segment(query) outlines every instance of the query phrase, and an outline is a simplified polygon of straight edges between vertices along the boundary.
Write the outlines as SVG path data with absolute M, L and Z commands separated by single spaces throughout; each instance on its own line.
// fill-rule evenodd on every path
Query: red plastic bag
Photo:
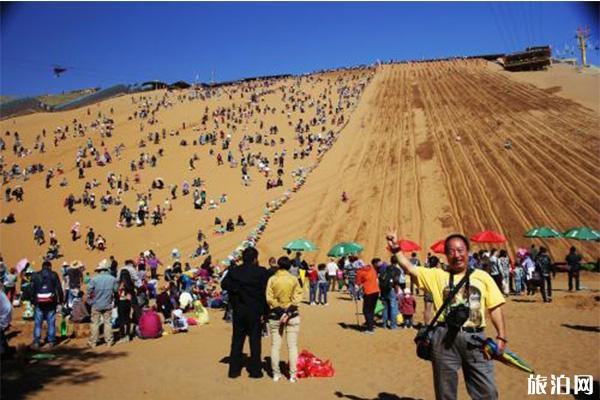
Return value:
M 298 357 L 297 366 L 297 378 L 320 377 L 333 377 L 335 372 L 331 362 L 328 360 L 324 361 L 315 356 L 307 350 L 303 350 Z

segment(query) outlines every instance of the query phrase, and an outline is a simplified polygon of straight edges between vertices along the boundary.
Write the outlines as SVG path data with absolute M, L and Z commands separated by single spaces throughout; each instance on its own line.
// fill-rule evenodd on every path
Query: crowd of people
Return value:
M 223 319 L 233 324 L 228 377 L 239 377 L 243 366 L 242 352 L 246 336 L 250 342 L 249 376 L 261 378 L 261 340 L 266 331 L 271 338 L 271 376 L 276 383 L 284 377 L 279 365 L 282 340 L 286 336 L 289 355 L 289 382 L 296 382 L 301 303 L 306 299 L 308 306 L 329 306 L 332 292 L 346 292 L 354 302 L 362 301 L 363 333 L 373 335 L 378 327 L 391 330 L 432 326 L 433 363 L 436 397 L 446 393 L 456 398 L 457 364 L 466 369 L 467 390 L 473 398 L 497 398 L 491 365 L 468 348 L 468 335 L 482 333 L 488 310 L 501 349 L 508 340 L 501 306 L 507 296 L 535 295 L 539 290 L 544 302 L 552 302 L 554 265 L 547 248 L 518 249 L 514 260 L 505 249 L 471 252 L 469 241 L 459 234 L 448 237 L 444 251 L 447 263 L 430 253 L 422 264 L 415 253 L 406 258 L 396 246 L 396 233 L 390 232 L 387 237 L 392 254 L 387 261 L 375 257 L 368 264 L 355 254 L 309 266 L 300 253 L 269 259 L 269 268 L 260 268 L 255 245 L 272 212 L 276 211 L 301 185 L 328 149 L 334 144 L 371 75 L 335 78 L 304 76 L 283 84 L 278 78 L 178 95 L 131 96 L 138 109 L 127 119 L 139 121 L 139 131 L 150 130 L 137 146 L 146 149 L 128 163 L 131 177 L 109 171 L 105 181 L 85 181 L 80 197 L 70 193 L 63 202 L 70 215 L 79 205 L 108 212 L 111 206 L 120 207 L 117 228 L 162 224 L 178 199 L 192 195 L 191 208 L 204 212 L 215 210 L 229 201 L 226 193 L 210 195 L 205 181 L 200 176 L 181 182 L 181 197 L 178 185 L 157 177 L 142 191 L 140 169 L 156 167 L 164 154 L 163 147 L 154 152 L 148 148 L 175 137 L 181 146 L 209 147 L 208 155 L 217 167 L 238 169 L 244 187 L 263 179 L 269 191 L 285 185 L 289 178 L 293 185 L 278 204 L 266 204 L 265 215 L 248 239 L 227 260 L 227 268 L 221 271 L 221 264 L 213 260 L 205 233 L 198 231 L 196 248 L 185 263 L 178 249 L 173 249 L 169 265 L 164 265 L 153 250 L 146 250 L 120 263 L 113 255 L 97 264 L 91 276 L 81 261 L 65 262 L 54 272 L 62 251 L 55 231 L 48 231 L 48 250 L 38 271 L 30 262 L 10 268 L 0 259 L 0 344 L 3 356 L 11 353 L 4 333 L 10 328 L 13 307 L 22 307 L 22 319 L 33 320 L 32 350 L 54 346 L 64 338 L 78 335 L 79 327 L 89 322 L 89 347 L 97 347 L 102 339 L 107 346 L 137 339 L 159 338 L 166 332 L 181 333 L 208 319 L 207 307 L 222 309 Z M 120 143 L 111 151 L 104 141 L 116 134 L 112 108 L 109 117 L 100 112 L 88 125 L 79 120 L 54 130 L 54 148 L 68 139 L 97 134 L 96 142 L 89 136 L 85 146 L 78 146 L 74 165 L 83 184 L 89 168 L 105 167 L 120 159 L 125 146 Z M 179 129 L 156 128 L 161 111 L 178 103 L 201 100 L 223 95 L 243 101 L 210 109 L 207 105 L 198 116 L 198 124 L 181 123 L 181 132 L 198 132 L 191 143 L 181 138 Z M 23 168 L 15 163 L 8 170 L 1 159 L 5 201 L 24 201 L 24 187 L 12 184 L 12 179 L 27 181 L 32 173 L 46 172 L 45 187 L 51 190 L 53 179 L 64 174 L 63 165 L 49 166 L 34 164 Z M 214 217 L 214 235 L 219 236 L 247 226 L 241 214 L 235 218 Z M 579 272 L 581 257 L 573 247 L 566 259 L 569 269 L 569 290 L 580 290 Z M 89 251 L 108 251 L 106 238 L 88 226 L 84 241 Z M 4 136 L 14 138 L 13 154 L 23 159 L 32 154 L 15 131 Z M 35 224 L 32 235 L 37 246 L 47 245 L 43 226 Z M 46 129 L 36 138 L 33 150 L 46 153 Z M 288 126 L 265 123 L 263 116 L 282 114 Z M 415 323 L 419 291 L 423 291 L 423 323 Z M 277 94 L 283 103 L 281 109 L 264 103 L 262 99 Z M 452 308 L 464 313 L 467 304 L 466 318 L 459 324 L 452 320 Z M 293 151 L 281 134 L 284 129 L 293 129 Z M 328 80 L 316 96 L 303 88 Z M 73 242 L 81 238 L 80 225 L 77 221 L 70 230 Z M 194 153 L 185 166 L 194 172 L 199 157 Z M 287 172 L 290 154 L 293 160 L 307 162 Z M 105 184 L 109 186 L 98 200 L 94 190 Z M 134 188 L 135 200 L 124 196 Z M 460 297 L 449 306 L 444 299 Z M 156 194 L 168 189 L 167 197 Z M 349 201 L 345 191 L 341 201 Z M 63 177 L 60 186 L 69 185 Z M 60 332 L 55 328 L 60 317 Z M 255 132 L 247 130 L 254 123 Z M 45 323 L 46 339 L 42 340 Z

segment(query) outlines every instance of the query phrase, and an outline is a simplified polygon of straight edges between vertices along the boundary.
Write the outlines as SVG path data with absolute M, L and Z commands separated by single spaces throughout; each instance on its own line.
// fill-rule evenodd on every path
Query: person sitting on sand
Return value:
M 173 333 L 184 333 L 188 331 L 188 324 L 187 319 L 183 313 L 182 309 L 175 309 L 172 314 L 171 326 Z
M 246 224 L 244 220 L 241 215 L 238 215 L 237 220 L 237 221 L 236 225 L 239 226 L 245 226 Z
M 11 212 L 5 217 L 0 220 L 1 223 L 7 224 L 11 224 L 16 222 L 15 214 Z
M 143 310 L 138 322 L 137 335 L 142 339 L 150 339 L 159 338 L 162 334 L 163 330 L 162 323 L 158 314 L 153 308 L 145 307 Z
M 98 250 L 103 251 L 107 250 L 106 249 L 106 241 L 102 235 L 100 234 L 97 235 L 95 242 L 95 246 Z
M 233 232 L 235 230 L 235 226 L 232 220 L 233 219 L 228 219 L 227 223 L 226 224 L 226 231 L 229 232 Z

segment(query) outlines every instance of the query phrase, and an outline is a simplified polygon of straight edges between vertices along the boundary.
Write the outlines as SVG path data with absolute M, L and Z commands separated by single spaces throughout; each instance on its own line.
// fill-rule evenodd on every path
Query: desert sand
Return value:
M 272 82 L 257 104 L 276 108 L 276 112 L 244 118 L 232 135 L 235 155 L 239 138 L 277 125 L 286 144 L 273 147 L 254 144 L 250 148 L 268 155 L 287 149 L 284 186 L 265 191 L 265 179 L 252 169 L 252 184 L 244 188 L 238 168 L 217 167 L 215 157 L 208 154 L 211 145 L 191 146 L 205 108 L 248 104 L 250 95 L 266 88 L 245 85 L 224 89 L 208 100 L 177 100 L 178 94 L 156 91 L 142 94 L 155 102 L 167 96 L 174 105 L 157 111 L 158 124 L 139 130 L 139 120 L 128 120 L 138 106 L 131 101 L 141 95 L 118 97 L 91 107 L 62 113 L 36 114 L 0 121 L 0 133 L 17 131 L 28 148 L 45 127 L 50 138 L 55 127 L 70 125 L 74 117 L 88 125 L 101 112 L 115 120 L 114 136 L 104 140 L 108 150 L 122 142 L 125 146 L 120 161 L 86 170 L 86 179 L 79 180 L 73 163 L 78 146 L 84 146 L 88 137 L 69 137 L 55 149 L 48 139 L 46 154 L 17 159 L 11 153 L 12 139 L 7 140 L 5 163 L 64 165 L 68 186 L 59 187 L 60 176 L 53 180 L 51 189 L 44 189 L 44 173 L 33 175 L 28 182 L 17 182 L 25 188 L 24 203 L 1 201 L 1 216 L 14 211 L 17 223 L 0 226 L 0 250 L 9 267 L 25 256 L 39 264 L 46 247 L 36 246 L 31 235 L 34 223 L 57 232 L 64 258 L 54 263 L 82 259 L 90 272 L 99 260 L 114 254 L 119 262 L 151 247 L 167 265 L 170 251 L 177 247 L 186 258 L 194 249 L 199 227 L 207 234 L 214 259 L 223 260 L 244 240 L 263 214 L 265 203 L 281 197 L 294 184 L 290 174 L 294 168 L 316 166 L 303 185 L 273 214 L 258 244 L 261 263 L 282 253 L 281 246 L 290 239 L 305 237 L 319 245 L 319 251 L 308 255 L 309 262 L 325 261 L 327 250 L 338 241 L 353 240 L 364 245 L 363 259 L 387 255 L 383 233 L 389 225 L 397 225 L 401 236 L 422 244 L 421 259 L 431 244 L 457 230 L 469 235 L 488 228 L 505 233 L 509 251 L 533 243 L 547 245 L 555 259 L 563 259 L 568 247 L 575 244 L 589 261 L 599 258 L 599 244 L 561 240 L 541 241 L 522 238 L 525 230 L 543 224 L 563 231 L 573 226 L 597 224 L 600 207 L 596 189 L 599 185 L 600 113 L 593 107 L 589 84 L 568 84 L 588 75 L 554 69 L 541 73 L 560 81 L 562 97 L 539 81 L 535 72 L 515 76 L 499 71 L 482 60 L 452 61 L 379 66 L 373 69 L 332 72 Z M 221 321 L 221 312 L 211 312 L 212 324 L 192 329 L 188 334 L 164 337 L 152 342 L 135 341 L 108 349 L 86 350 L 84 338 L 74 339 L 56 349 L 57 360 L 23 366 L 18 363 L 2 373 L 3 392 L 10 398 L 51 398 L 106 396 L 125 399 L 207 396 L 218 399 L 241 398 L 341 398 L 358 399 L 433 398 L 430 366 L 414 355 L 413 331 L 379 331 L 373 336 L 363 336 L 347 325 L 355 324 L 354 305 L 347 294 L 335 294 L 330 307 L 302 307 L 300 346 L 333 363 L 337 373 L 334 378 L 302 380 L 297 386 L 243 377 L 235 381 L 226 379 L 230 326 Z M 534 298 L 508 298 L 506 312 L 511 348 L 534 365 L 539 374 L 600 375 L 597 331 L 600 324 L 598 305 L 600 280 L 596 274 L 584 273 L 581 280 L 588 289 L 576 294 L 566 292 L 566 274 L 557 275 L 555 302 L 543 305 L 539 295 Z M 229 199 L 216 210 L 194 210 L 190 196 L 178 195 L 163 225 L 117 229 L 119 207 L 111 206 L 106 212 L 77 205 L 72 215 L 62 205 L 68 193 L 81 194 L 84 182 L 95 178 L 102 183 L 95 191 L 98 199 L 107 188 L 106 177 L 110 171 L 132 178 L 128 163 L 142 152 L 156 153 L 160 147 L 165 150 L 156 167 L 138 171 L 142 181 L 122 198 L 132 208 L 135 204 L 135 191 L 145 192 L 154 178 L 161 176 L 169 186 L 200 176 L 205 181 L 209 199 L 217 200 L 225 192 Z M 338 125 L 328 118 L 324 128 L 340 134 L 334 145 L 320 160 L 313 151 L 308 158 L 295 160 L 290 156 L 298 146 L 279 87 L 295 88 L 316 100 L 321 94 L 338 104 L 337 84 L 359 89 L 344 105 L 344 122 Z M 498 389 L 503 398 L 526 398 L 527 374 L 497 364 Z M 108 251 L 87 251 L 82 241 L 70 242 L 69 229 L 76 220 L 84 227 L 91 226 L 107 238 Z M 221 236 L 213 236 L 214 217 L 235 218 L 242 213 L 247 227 Z M 30 344 L 32 324 L 20 321 L 16 315 L 14 344 Z M 137 148 L 139 140 L 165 127 L 168 137 L 159 144 Z M 314 107 L 305 113 L 290 111 L 290 121 L 313 118 Z M 167 189 L 153 192 L 152 206 L 170 196 Z M 211 119 L 205 130 L 231 130 Z M 195 171 L 188 171 L 188 160 L 195 152 L 199 157 Z M 508 137 L 514 142 L 511 151 L 502 147 Z M 263 356 L 268 356 L 269 339 L 263 340 Z M 421 320 L 422 300 L 418 298 L 417 321 Z M 342 191 L 348 192 L 349 202 L 341 203 Z M 467 396 L 461 381 L 459 398 Z M 96 147 L 102 138 L 91 133 Z M 179 136 L 170 136 L 170 130 L 179 130 Z M 189 146 L 178 145 L 185 137 Z

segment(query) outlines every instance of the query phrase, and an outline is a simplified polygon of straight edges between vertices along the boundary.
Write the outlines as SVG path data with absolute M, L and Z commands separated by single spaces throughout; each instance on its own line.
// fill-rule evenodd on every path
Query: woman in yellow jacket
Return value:
M 271 355 L 271 364 L 273 372 L 273 381 L 278 382 L 282 376 L 279 365 L 281 344 L 284 332 L 287 338 L 289 357 L 290 382 L 297 382 L 296 371 L 296 367 L 298 355 L 297 340 L 299 331 L 300 319 L 298 308 L 303 296 L 303 291 L 299 283 L 298 279 L 289 272 L 291 265 L 290 259 L 286 257 L 281 257 L 278 261 L 279 270 L 268 280 L 266 292 L 267 302 L 270 308 L 268 325 L 269 325 L 272 340 Z

